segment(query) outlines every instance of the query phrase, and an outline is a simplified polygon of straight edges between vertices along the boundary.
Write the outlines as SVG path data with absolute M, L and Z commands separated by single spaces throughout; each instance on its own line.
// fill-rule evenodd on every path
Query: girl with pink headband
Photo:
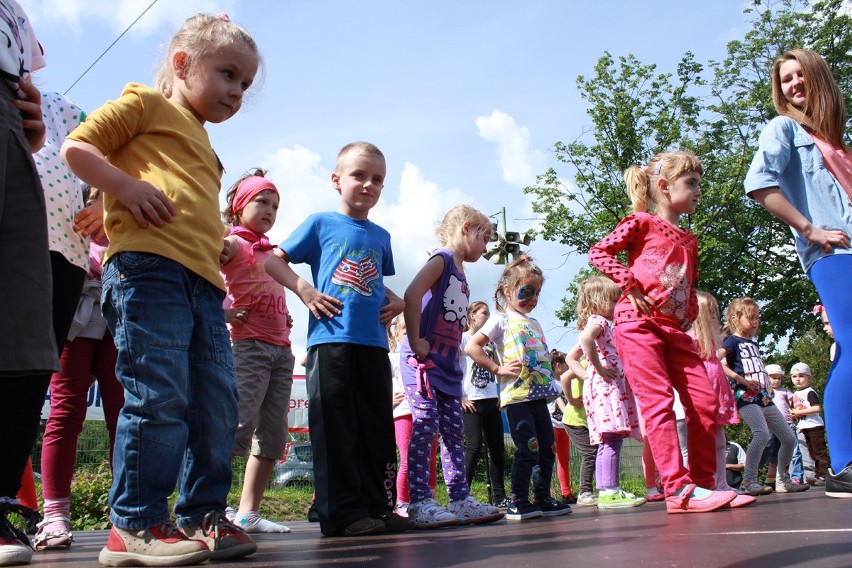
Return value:
M 290 533 L 289 527 L 260 517 L 258 511 L 263 492 L 277 460 L 283 459 L 287 433 L 287 415 L 293 379 L 294 360 L 290 340 L 291 319 L 288 313 L 284 288 L 265 273 L 264 264 L 273 248 L 265 234 L 275 223 L 280 200 L 277 189 L 261 169 L 256 169 L 239 180 L 227 193 L 228 206 L 224 212 L 225 218 L 232 225 L 223 250 L 221 271 L 226 283 L 227 293 L 224 306 L 231 337 L 236 368 L 239 403 L 239 419 L 231 456 L 244 456 L 249 453 L 238 511 L 227 509 L 228 518 L 247 533 Z

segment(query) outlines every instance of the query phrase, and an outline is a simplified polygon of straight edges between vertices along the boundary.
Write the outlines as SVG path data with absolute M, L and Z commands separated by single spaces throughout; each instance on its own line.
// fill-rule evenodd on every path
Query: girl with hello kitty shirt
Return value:
M 504 516 L 497 507 L 477 501 L 470 493 L 465 470 L 462 407 L 462 372 L 459 359 L 462 334 L 466 326 L 469 291 L 463 268 L 463 262 L 475 262 L 484 253 L 491 234 L 491 223 L 485 215 L 470 206 L 461 205 L 449 210 L 436 230 L 440 244 L 406 290 L 404 315 L 407 326 L 407 335 L 400 348 L 400 364 L 407 402 L 411 409 L 413 420 L 408 456 L 408 476 L 411 501 L 407 513 L 415 527 L 427 529 L 460 524 L 475 524 L 496 521 Z M 430 456 L 435 438 L 440 431 L 442 468 L 450 500 L 448 507 L 440 506 L 434 499 L 429 483 Z

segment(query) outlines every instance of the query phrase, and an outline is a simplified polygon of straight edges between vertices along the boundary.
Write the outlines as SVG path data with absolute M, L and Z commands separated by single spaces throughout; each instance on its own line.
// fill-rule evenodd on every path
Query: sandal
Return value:
M 55 550 L 68 549 L 73 541 L 73 536 L 70 530 L 70 518 L 66 517 L 50 517 L 38 524 L 38 532 L 33 538 L 33 546 L 35 550 Z M 49 525 L 54 525 L 57 523 L 62 523 L 62 528 L 51 530 L 46 530 Z

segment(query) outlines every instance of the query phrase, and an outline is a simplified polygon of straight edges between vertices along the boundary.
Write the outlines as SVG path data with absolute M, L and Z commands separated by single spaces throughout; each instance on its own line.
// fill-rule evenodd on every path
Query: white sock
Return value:
M 288 533 L 292 530 L 285 525 L 281 524 L 262 518 L 257 511 L 251 511 L 246 513 L 238 512 L 233 522 L 247 533 Z

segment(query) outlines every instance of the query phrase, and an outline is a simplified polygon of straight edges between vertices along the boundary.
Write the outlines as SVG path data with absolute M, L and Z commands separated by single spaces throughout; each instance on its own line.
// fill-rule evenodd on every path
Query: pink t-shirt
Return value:
M 816 145 L 822 155 L 826 167 L 830 171 L 849 197 L 852 199 L 852 154 L 841 148 L 838 148 L 827 142 L 813 135 Z
M 264 265 L 271 251 L 252 250 L 251 243 L 239 237 L 235 237 L 240 248 L 235 258 L 221 268 L 227 290 L 225 305 L 231 308 L 248 308 L 248 320 L 244 323 L 229 325 L 232 340 L 249 339 L 256 339 L 275 345 L 290 345 L 290 328 L 287 324 L 288 309 L 286 304 L 285 289 L 266 273 Z

